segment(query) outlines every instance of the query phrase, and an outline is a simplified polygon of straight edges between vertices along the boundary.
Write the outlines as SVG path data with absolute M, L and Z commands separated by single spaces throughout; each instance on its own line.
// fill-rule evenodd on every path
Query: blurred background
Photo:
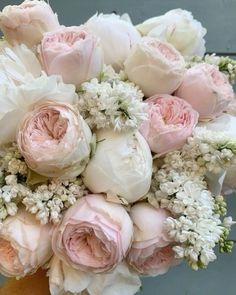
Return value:
M 203 1 L 187 0 L 49 0 L 50 4 L 54 11 L 58 13 L 60 23 L 67 26 L 81 24 L 97 12 L 110 13 L 114 11 L 119 14 L 129 13 L 134 24 L 137 24 L 148 18 L 162 14 L 171 9 L 178 8 L 186 9 L 192 11 L 195 18 L 201 22 L 208 32 L 206 36 L 206 46 L 208 52 L 215 52 L 221 54 L 230 55 L 236 59 L 236 0 L 207 0 Z M 219 254 L 216 262 L 210 264 L 208 270 L 201 270 L 197 272 L 191 270 L 183 263 L 169 271 L 168 274 L 153 278 L 147 278 L 143 279 L 143 289 L 138 295 L 234 295 L 236 292 L 236 246 L 232 254 Z M 236 195 L 227 197 L 229 208 L 229 213 L 236 219 Z M 7 5 L 21 4 L 22 0 L 0 0 L 0 10 Z M 236 240 L 236 226 L 231 235 L 232 239 Z M 2 284 L 4 280 L 2 276 L 0 280 Z

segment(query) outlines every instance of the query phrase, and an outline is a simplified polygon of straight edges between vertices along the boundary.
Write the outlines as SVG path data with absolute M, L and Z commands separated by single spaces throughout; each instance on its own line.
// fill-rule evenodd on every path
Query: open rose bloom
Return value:
M 0 29 L 4 36 L 0 44 L 0 273 L 7 277 L 22 278 L 35 273 L 41 268 L 46 269 L 49 295 L 133 295 L 140 291 L 142 276 L 156 277 L 167 273 L 169 269 L 184 261 L 193 269 L 205 268 L 216 259 L 215 245 L 219 245 L 220 252 L 231 252 L 234 244 L 227 237 L 234 222 L 232 217 L 225 215 L 227 205 L 222 194 L 236 191 L 236 101 L 232 85 L 233 80 L 236 76 L 236 62 L 227 57 L 204 56 L 206 30 L 190 11 L 175 9 L 137 24 L 133 23 L 128 14 L 121 15 L 97 13 L 83 23 L 76 23 L 68 27 L 59 24 L 57 15 L 46 0 L 26 0 L 18 5 L 9 5 L 0 12 Z M 27 293 L 19 287 L 21 295 Z

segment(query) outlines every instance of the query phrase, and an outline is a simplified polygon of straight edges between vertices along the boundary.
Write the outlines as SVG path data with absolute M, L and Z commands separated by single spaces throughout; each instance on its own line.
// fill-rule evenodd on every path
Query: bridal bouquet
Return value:
M 236 102 L 232 86 L 236 73 L 236 62 L 228 58 L 205 54 L 205 28 L 187 11 L 179 9 L 172 10 L 161 16 L 151 18 L 136 26 L 133 25 L 128 15 L 96 14 L 81 26 L 66 27 L 59 24 L 57 16 L 45 1 L 27 0 L 21 4 L 5 7 L 0 14 L 0 27 L 4 36 L 0 43 L 0 261 L 0 271 L 4 276 L 20 278 L 33 273 L 42 267 L 47 268 L 51 295 L 79 294 L 100 295 L 134 295 L 141 287 L 140 276 L 156 276 L 166 273 L 170 267 L 185 261 L 194 270 L 205 268 L 216 259 L 215 248 L 223 252 L 230 252 L 235 244 L 228 237 L 233 221 L 228 214 L 224 195 L 236 189 Z

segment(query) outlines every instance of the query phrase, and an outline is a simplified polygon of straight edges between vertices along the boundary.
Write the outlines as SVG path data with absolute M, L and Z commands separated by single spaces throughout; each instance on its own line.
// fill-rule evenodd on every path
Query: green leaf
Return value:
M 27 180 L 26 179 L 26 184 L 31 186 L 47 182 L 49 178 L 45 176 L 43 176 L 37 173 L 30 169 L 28 169 Z

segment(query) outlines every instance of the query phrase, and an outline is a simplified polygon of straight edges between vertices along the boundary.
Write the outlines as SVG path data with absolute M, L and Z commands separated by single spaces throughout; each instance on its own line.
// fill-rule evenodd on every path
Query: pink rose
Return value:
M 39 44 L 42 38 L 44 33 L 50 31 L 57 29 L 59 25 L 58 19 L 56 14 L 54 14 L 51 8 L 46 2 L 42 1 L 35 0 L 31 1 L 27 0 L 19 5 L 7 6 L 0 13 L 0 28 L 4 34 L 5 38 L 12 44 L 17 43 L 23 43 L 30 47 Z
M 212 119 L 221 114 L 227 107 L 234 97 L 234 91 L 227 78 L 224 74 L 220 72 L 216 66 L 208 64 L 202 63 L 194 66 L 187 71 L 185 75 L 182 83 L 175 93 L 175 95 L 185 100 L 191 104 L 193 108 L 199 112 L 200 119 L 205 120 Z
M 24 119 L 20 124 L 17 136 L 17 143 L 20 151 L 29 167 L 34 171 L 42 175 L 49 177 L 59 177 L 65 179 L 76 177 L 84 170 L 86 165 L 89 160 L 91 150 L 90 145 L 92 138 L 92 134 L 88 126 L 78 112 L 74 109 L 72 105 L 65 103 L 49 101 L 45 101 L 35 105 L 33 110 L 27 113 Z
M 0 231 L 0 271 L 4 276 L 11 277 L 21 277 L 36 272 L 38 268 L 44 265 L 52 255 L 51 242 L 51 236 L 52 226 L 48 224 L 46 225 L 41 225 L 32 214 L 22 210 L 17 213 L 17 216 L 9 217 L 3 222 L 3 225 Z
M 168 152 L 181 148 L 184 144 L 189 136 L 191 136 L 193 130 L 198 122 L 198 113 L 186 102 L 180 98 L 168 95 L 156 95 L 144 101 L 147 103 L 148 120 L 143 123 L 140 129 L 140 131 L 144 137 L 147 141 L 152 151 L 153 152 L 158 154 L 158 156 L 162 155 Z
M 103 53 L 98 38 L 93 35 L 83 26 L 78 27 L 74 26 L 75 27 L 62 27 L 56 31 L 45 34 L 40 46 L 39 47 L 39 53 L 43 68 L 49 75 L 58 74 L 62 76 L 65 83 L 70 83 L 75 85 L 78 87 L 82 83 L 95 77 L 101 72 L 103 64 Z
M 127 212 L 121 205 L 107 202 L 101 195 L 88 195 L 75 203 L 66 213 L 60 225 L 54 231 L 52 244 L 55 254 L 62 260 L 68 264 L 73 268 L 91 272 L 99 273 L 111 270 L 119 263 L 123 260 L 130 246 L 133 233 L 133 227 L 132 222 Z
M 164 227 L 164 223 L 169 216 L 170 216 L 167 210 L 161 209 L 156 209 L 147 203 L 138 203 L 131 208 L 130 216 L 134 224 L 134 240 L 131 249 L 128 254 L 127 260 L 131 266 L 142 275 L 149 275 L 154 276 L 166 273 L 171 265 L 176 265 L 178 261 L 175 257 L 170 241 L 165 232 Z

